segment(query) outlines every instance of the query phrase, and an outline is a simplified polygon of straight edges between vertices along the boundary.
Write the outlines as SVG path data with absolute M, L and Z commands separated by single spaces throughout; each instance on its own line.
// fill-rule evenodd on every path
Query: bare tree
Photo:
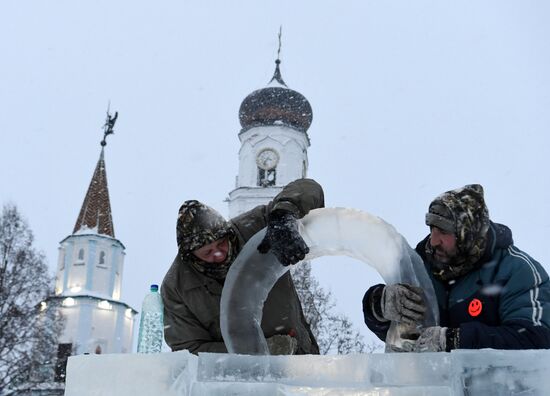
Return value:
M 318 281 L 312 276 L 310 264 L 306 262 L 292 268 L 292 276 L 303 307 L 304 313 L 318 342 L 321 354 L 335 353 L 339 354 L 362 353 L 370 353 L 382 348 L 375 343 L 365 344 L 362 335 L 355 329 L 350 321 L 345 315 L 335 312 L 336 303 L 331 293 L 326 291 L 320 286 Z
M 56 309 L 45 309 L 44 302 L 49 293 L 51 282 L 43 254 L 33 248 L 33 234 L 13 203 L 3 207 L 0 218 L 0 390 L 6 394 L 18 394 L 16 390 L 45 380 L 40 373 L 44 372 L 43 368 L 49 366 L 55 352 L 57 336 L 62 327 L 62 321 L 57 318 Z

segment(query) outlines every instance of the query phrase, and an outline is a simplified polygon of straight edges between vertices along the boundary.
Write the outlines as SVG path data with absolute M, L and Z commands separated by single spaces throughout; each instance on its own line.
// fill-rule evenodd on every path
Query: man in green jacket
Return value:
M 193 353 L 204 352 L 227 352 L 220 330 L 220 299 L 226 275 L 231 265 L 247 241 L 259 231 L 267 226 L 266 236 L 257 249 L 263 252 L 271 250 L 283 265 L 294 264 L 303 259 L 309 250 L 298 232 L 297 221 L 313 209 L 324 207 L 324 195 L 321 186 L 311 179 L 300 179 L 290 183 L 267 205 L 261 205 L 228 221 L 213 209 L 195 200 L 187 201 L 180 207 L 177 225 L 178 254 L 164 278 L 161 289 L 164 306 L 165 341 L 174 351 L 186 349 Z M 299 299 L 289 271 L 277 281 L 269 294 L 264 306 L 261 326 L 272 354 L 319 354 L 317 343 L 304 316 Z

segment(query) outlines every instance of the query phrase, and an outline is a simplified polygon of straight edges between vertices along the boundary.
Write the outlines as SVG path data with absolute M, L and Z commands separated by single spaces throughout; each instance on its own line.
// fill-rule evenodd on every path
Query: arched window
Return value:
M 275 186 L 276 184 L 276 168 L 271 169 L 267 170 L 266 169 L 258 168 L 258 186 L 263 187 Z
M 83 248 L 82 248 L 78 251 L 78 255 L 76 260 L 74 264 L 76 266 L 81 266 L 85 265 L 84 260 L 85 252 Z
M 105 265 L 105 252 L 103 251 L 101 251 L 99 257 L 99 265 Z

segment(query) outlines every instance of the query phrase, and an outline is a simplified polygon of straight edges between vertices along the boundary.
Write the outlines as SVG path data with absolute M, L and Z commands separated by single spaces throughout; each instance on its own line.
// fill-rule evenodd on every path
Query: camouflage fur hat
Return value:
M 198 201 L 194 200 L 188 200 L 183 203 L 179 210 L 176 230 L 177 242 L 180 253 L 189 253 L 205 245 L 213 242 L 224 237 L 229 234 L 231 229 L 230 224 L 217 211 Z
M 457 246 L 457 257 L 451 268 L 446 269 L 449 273 L 441 275 L 444 279 L 452 279 L 462 275 L 474 268 L 485 251 L 487 240 L 487 234 L 490 224 L 489 213 L 484 201 L 484 194 L 483 187 L 478 184 L 471 184 L 458 189 L 445 192 L 433 200 L 426 215 L 426 225 L 437 227 L 447 232 L 455 234 Z M 431 247 L 428 242 L 427 253 L 432 254 Z

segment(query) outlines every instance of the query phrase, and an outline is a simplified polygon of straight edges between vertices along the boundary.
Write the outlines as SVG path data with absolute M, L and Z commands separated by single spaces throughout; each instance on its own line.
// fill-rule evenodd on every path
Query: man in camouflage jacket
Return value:
M 550 285 L 547 273 L 537 261 L 513 245 L 512 234 L 508 227 L 491 222 L 480 185 L 468 185 L 459 189 L 446 192 L 438 197 L 430 204 L 425 223 L 430 227 L 430 234 L 416 246 L 416 250 L 423 260 L 433 283 L 440 313 L 440 325 L 419 330 L 419 336 L 414 345 L 414 351 L 447 351 L 460 348 L 529 349 L 550 348 Z M 426 309 L 422 291 L 410 285 L 398 284 L 389 286 L 377 285 L 370 288 L 362 299 L 366 325 L 381 339 L 385 340 L 391 321 L 401 322 L 407 325 L 419 325 Z
M 164 278 L 161 289 L 164 306 L 165 341 L 174 351 L 186 349 L 193 353 L 204 352 L 227 352 L 220 330 L 220 299 L 227 271 L 246 242 L 260 230 L 267 226 L 266 236 L 258 249 L 264 253 L 270 249 L 283 265 L 293 264 L 303 259 L 309 250 L 298 232 L 296 220 L 303 217 L 312 209 L 324 207 L 324 197 L 321 185 L 310 179 L 300 179 L 288 184 L 269 204 L 259 206 L 228 221 L 213 209 L 197 201 L 187 201 L 180 207 L 177 225 L 178 254 Z M 272 354 L 319 354 L 318 345 L 305 318 L 289 271 L 277 281 L 269 294 L 264 306 L 261 326 Z

